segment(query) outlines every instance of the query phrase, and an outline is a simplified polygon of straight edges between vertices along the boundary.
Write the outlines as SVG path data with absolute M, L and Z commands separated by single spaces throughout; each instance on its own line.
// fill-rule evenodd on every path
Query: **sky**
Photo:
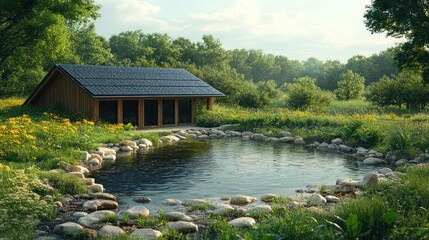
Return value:
M 386 38 L 384 34 L 372 34 L 365 27 L 364 20 L 365 6 L 370 4 L 372 0 L 241 0 L 96 0 L 97 4 L 101 5 L 101 17 L 95 21 L 97 33 L 106 38 L 124 31 L 133 30 L 141 30 L 145 33 L 165 33 L 174 38 L 181 37 L 187 38 L 194 42 L 202 42 L 202 36 L 210 34 L 219 39 L 225 49 L 260 49 L 267 53 L 286 56 L 290 59 L 297 60 L 305 60 L 310 57 L 314 57 L 320 60 L 339 60 L 344 63 L 354 55 L 360 55 L 369 56 L 396 45 L 400 40 L 392 38 Z

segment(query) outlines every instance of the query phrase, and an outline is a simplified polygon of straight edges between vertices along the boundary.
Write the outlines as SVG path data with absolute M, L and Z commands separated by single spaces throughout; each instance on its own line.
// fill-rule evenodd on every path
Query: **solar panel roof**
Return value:
M 147 97 L 190 96 L 224 96 L 224 94 L 187 71 L 183 69 L 167 68 L 152 68 L 132 67 L 110 66 L 77 65 L 75 64 L 57 64 L 56 66 L 94 97 Z

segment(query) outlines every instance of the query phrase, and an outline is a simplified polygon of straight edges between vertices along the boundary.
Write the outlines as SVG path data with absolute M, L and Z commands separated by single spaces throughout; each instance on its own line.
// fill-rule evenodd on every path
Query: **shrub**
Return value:
M 0 237 L 9 237 L 13 239 L 29 239 L 32 237 L 34 229 L 38 219 L 45 219 L 50 218 L 54 215 L 53 198 L 51 194 L 53 194 L 53 189 L 42 183 L 36 175 L 32 174 L 27 174 L 21 170 L 13 170 L 8 166 L 4 166 L 0 163 Z
M 286 84 L 287 96 L 287 104 L 290 108 L 294 109 L 307 110 L 312 110 L 319 111 L 329 106 L 333 102 L 333 97 L 331 93 L 322 90 L 318 88 L 315 84 L 315 79 L 308 77 L 304 77 L 295 79 L 295 83 L 291 84 Z

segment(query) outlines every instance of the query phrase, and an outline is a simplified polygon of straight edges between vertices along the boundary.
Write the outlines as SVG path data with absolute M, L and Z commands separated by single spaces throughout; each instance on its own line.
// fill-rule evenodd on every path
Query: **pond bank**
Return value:
M 187 199 L 182 200 L 174 199 L 165 200 L 165 204 L 177 206 L 177 212 L 164 212 L 152 213 L 142 205 L 126 210 L 114 212 L 119 207 L 116 201 L 116 197 L 103 192 L 103 186 L 90 187 L 92 191 L 101 193 L 72 196 L 66 196 L 61 204 L 57 203 L 64 212 L 64 221 L 70 221 L 66 224 L 58 224 L 54 227 L 56 233 L 72 236 L 76 234 L 84 234 L 89 237 L 121 234 L 146 233 L 152 236 L 160 236 L 158 230 L 173 229 L 183 233 L 193 232 L 190 236 L 198 236 L 211 224 L 213 216 L 218 216 L 226 219 L 231 226 L 248 227 L 257 224 L 256 220 L 259 215 L 270 214 L 280 201 L 285 209 L 303 208 L 309 211 L 326 212 L 346 196 L 362 195 L 361 186 L 377 184 L 381 181 L 395 178 L 398 173 L 386 168 L 378 173 L 369 174 L 360 181 L 355 181 L 351 179 L 338 179 L 335 185 L 329 186 L 311 186 L 305 190 L 301 190 L 312 194 L 306 199 L 291 199 L 267 193 L 258 200 L 252 196 L 237 195 L 218 197 L 216 201 L 204 199 Z M 275 137 L 247 132 L 224 131 L 216 129 L 206 130 L 191 129 L 187 131 L 181 130 L 170 135 L 161 137 L 160 141 L 164 143 L 179 141 L 188 138 L 205 139 L 225 137 L 239 137 L 244 140 L 265 141 L 305 145 L 305 140 L 297 136 L 292 137 L 290 133 L 284 132 Z M 115 161 L 117 154 L 131 153 L 140 149 L 150 148 L 153 144 L 145 139 L 134 141 L 123 141 L 119 143 L 104 145 L 91 153 L 84 153 L 84 159 L 88 170 L 95 169 L 104 161 Z M 365 164 L 385 164 L 379 153 L 366 149 L 354 149 L 346 148 L 339 139 L 334 139 L 331 143 L 321 144 L 313 143 L 308 146 L 317 148 L 321 150 L 336 150 L 355 155 L 363 161 L 373 158 Z M 84 175 L 87 171 L 81 165 L 67 168 L 72 175 Z M 75 206 L 72 211 L 67 211 L 71 206 Z M 52 232 L 48 231 L 44 234 L 49 236 Z M 140 199 L 144 201 L 150 201 L 150 199 Z M 156 229 L 149 229 L 145 227 L 151 227 Z

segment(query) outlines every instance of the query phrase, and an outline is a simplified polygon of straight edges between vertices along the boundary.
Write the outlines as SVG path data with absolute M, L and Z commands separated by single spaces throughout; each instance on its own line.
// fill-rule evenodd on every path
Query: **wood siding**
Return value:
M 94 102 L 91 96 L 87 93 L 73 81 L 59 71 L 54 71 L 50 77 L 49 81 L 42 83 L 40 90 L 34 98 L 31 104 L 35 106 L 46 107 L 59 106 L 63 108 L 68 111 L 84 114 L 88 119 L 94 119 L 98 117 L 94 113 Z

